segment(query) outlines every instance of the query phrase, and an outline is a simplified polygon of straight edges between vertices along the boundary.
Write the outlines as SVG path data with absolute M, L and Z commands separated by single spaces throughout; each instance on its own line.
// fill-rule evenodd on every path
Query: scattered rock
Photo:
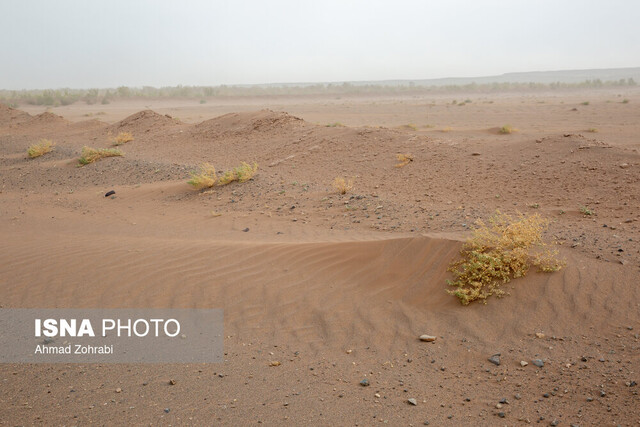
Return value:
M 176 383 L 177 382 L 173 379 L 170 379 L 169 382 L 170 385 L 175 385 Z
M 420 338 L 421 341 L 428 342 L 432 342 L 436 340 L 436 336 L 425 335 L 421 335 Z
M 417 400 L 414 398 L 409 398 L 408 401 L 408 403 L 414 406 L 417 406 Z
M 523 368 L 524 367 L 528 365 L 528 362 L 524 361 L 521 361 L 520 364 Z
M 274 367 L 282 365 L 280 361 L 271 361 L 269 365 L 270 366 Z
M 488 358 L 489 361 L 494 364 L 499 366 L 501 362 L 500 361 L 500 357 L 501 353 L 497 353 Z
M 370 383 L 368 379 L 366 378 L 360 381 L 360 385 L 365 387 L 370 385 Z
M 536 332 L 535 334 L 536 338 L 542 339 L 545 338 L 545 334 L 544 333 Z
M 532 359 L 532 364 L 538 367 L 542 368 L 544 365 L 544 364 L 543 360 L 539 359 L 534 359 L 533 361 Z
M 121 393 L 122 391 L 122 389 L 118 387 L 118 388 L 115 389 L 116 394 L 117 393 Z
M 506 414 L 503 412 L 499 412 L 498 415 L 500 418 L 505 418 Z
M 115 191 L 113 190 L 111 190 L 107 192 L 104 197 L 108 197 L 115 194 Z
M 170 408 L 165 408 L 164 411 L 165 413 L 169 413 L 170 412 Z
M 244 232 L 248 232 L 250 230 L 248 227 L 242 230 Z

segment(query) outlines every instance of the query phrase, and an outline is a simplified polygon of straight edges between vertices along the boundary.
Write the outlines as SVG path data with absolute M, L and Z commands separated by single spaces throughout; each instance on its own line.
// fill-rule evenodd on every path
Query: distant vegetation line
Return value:
M 473 83 L 453 85 L 423 85 L 413 82 L 402 84 L 388 84 L 321 83 L 317 84 L 285 85 L 181 86 L 155 88 L 150 86 L 136 87 L 121 86 L 113 89 L 67 89 L 21 90 L 0 90 L 0 101 L 13 107 L 23 104 L 52 106 L 69 105 L 77 102 L 109 104 L 112 100 L 138 98 L 186 98 L 201 99 L 203 103 L 206 98 L 281 95 L 317 95 L 378 94 L 382 95 L 407 93 L 418 94 L 458 92 L 471 93 L 485 93 L 527 91 L 537 91 L 571 89 L 615 87 L 630 87 L 638 85 L 632 77 L 623 79 L 603 81 L 599 79 L 587 80 L 577 83 L 556 82 L 550 83 L 527 82 L 511 82 Z

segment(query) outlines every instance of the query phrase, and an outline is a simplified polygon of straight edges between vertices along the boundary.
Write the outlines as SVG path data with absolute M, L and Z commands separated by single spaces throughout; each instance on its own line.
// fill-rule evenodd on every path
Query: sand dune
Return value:
M 226 362 L 220 365 L 1 366 L 4 388 L 0 404 L 3 422 L 61 424 L 112 421 L 119 423 L 218 423 L 371 424 L 386 420 L 393 425 L 418 424 L 429 418 L 433 424 L 494 425 L 505 411 L 508 424 L 543 419 L 592 425 L 615 422 L 630 425 L 638 418 L 636 389 L 627 386 L 640 372 L 637 330 L 640 318 L 638 199 L 640 156 L 635 148 L 614 143 L 603 133 L 521 131 L 511 135 L 496 135 L 488 126 L 446 132 L 366 127 L 326 127 L 286 113 L 269 110 L 231 113 L 190 124 L 147 109 L 110 124 L 95 120 L 72 123 L 50 112 L 35 116 L 0 106 L 0 301 L 3 307 L 221 308 L 225 310 Z M 472 222 L 497 210 L 537 212 L 553 220 L 549 236 L 559 242 L 568 267 L 554 274 L 536 273 L 509 283 L 507 297 L 465 307 L 445 292 L 448 264 L 455 259 Z M 261 169 L 252 181 L 196 192 L 185 183 L 189 171 L 205 160 L 224 170 L 245 161 L 258 162 Z M 121 131 L 131 132 L 136 139 L 119 147 L 126 155 L 78 168 L 77 159 L 81 146 L 111 147 L 109 138 Z M 34 160 L 26 159 L 25 148 L 40 137 L 56 141 L 55 151 Z M 330 184 L 337 175 L 354 180 L 354 189 L 345 195 L 337 195 Z M 395 167 L 398 153 L 411 153 L 415 160 L 403 168 Z M 545 360 L 544 369 L 519 364 L 537 358 Z M 494 367 L 486 358 L 500 352 L 504 364 Z M 416 339 L 426 333 L 439 337 L 433 345 Z M 495 406 L 502 397 L 510 401 L 500 412 Z M 371 379 L 372 388 L 358 385 L 364 377 Z M 410 396 L 419 399 L 417 408 L 406 404 Z

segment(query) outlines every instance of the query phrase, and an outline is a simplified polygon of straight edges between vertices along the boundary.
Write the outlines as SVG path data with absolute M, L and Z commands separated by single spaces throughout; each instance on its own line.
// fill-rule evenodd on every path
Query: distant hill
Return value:
M 577 70 L 541 71 L 506 73 L 501 75 L 474 77 L 456 77 L 432 79 L 361 81 L 332 82 L 333 85 L 346 83 L 355 86 L 373 85 L 380 86 L 405 86 L 409 85 L 438 87 L 445 86 L 460 86 L 474 83 L 479 85 L 497 83 L 540 83 L 544 84 L 557 83 L 580 83 L 590 80 L 599 80 L 603 82 L 607 82 L 631 79 L 640 82 L 640 67 L 632 68 L 595 69 Z M 283 83 L 248 85 L 236 85 L 247 87 L 302 87 L 330 83 L 308 82 L 306 83 Z

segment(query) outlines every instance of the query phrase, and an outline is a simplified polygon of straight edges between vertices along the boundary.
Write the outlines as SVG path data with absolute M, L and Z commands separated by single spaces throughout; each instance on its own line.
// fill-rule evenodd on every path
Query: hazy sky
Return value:
M 0 88 L 6 89 L 71 87 L 76 88 L 130 86 L 207 85 L 286 82 L 405 79 L 490 75 L 519 71 L 627 67 L 640 66 L 640 2 L 633 0 L 542 0 L 520 1 L 445 0 L 333 1 L 238 0 L 234 1 L 48 0 L 0 0 Z

